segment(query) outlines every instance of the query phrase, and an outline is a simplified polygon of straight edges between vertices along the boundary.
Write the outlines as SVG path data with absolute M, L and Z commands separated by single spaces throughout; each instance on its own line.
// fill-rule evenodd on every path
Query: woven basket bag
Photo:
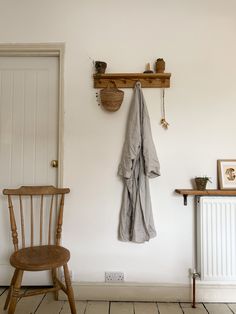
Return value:
M 107 87 L 103 89 L 100 91 L 100 95 L 101 103 L 106 110 L 113 112 L 118 111 L 122 103 L 124 97 L 124 93 L 123 91 L 118 89 L 116 84 L 115 81 L 109 81 Z M 111 84 L 115 85 L 113 86 L 115 87 L 110 87 Z

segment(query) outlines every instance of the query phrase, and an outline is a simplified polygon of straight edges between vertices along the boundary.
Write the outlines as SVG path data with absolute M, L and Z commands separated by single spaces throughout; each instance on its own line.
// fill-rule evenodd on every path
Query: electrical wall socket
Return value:
M 122 272 L 105 272 L 105 282 L 110 283 L 115 283 L 124 282 L 124 273 Z

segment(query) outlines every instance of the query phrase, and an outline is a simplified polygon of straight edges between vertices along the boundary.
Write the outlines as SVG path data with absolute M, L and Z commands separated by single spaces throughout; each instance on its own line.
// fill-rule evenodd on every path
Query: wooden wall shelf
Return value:
M 201 196 L 236 196 L 236 190 L 223 190 L 213 189 L 201 191 L 200 190 L 188 189 L 176 189 L 175 192 L 179 194 L 183 195 L 184 199 L 184 205 L 187 205 L 187 197 L 188 195 Z
M 105 74 L 94 74 L 94 88 L 103 88 L 107 87 L 108 82 L 111 81 L 115 81 L 116 84 L 118 88 L 133 88 L 136 82 L 139 81 L 141 82 L 142 88 L 169 88 L 170 86 L 170 80 L 171 74 L 169 73 L 109 73 Z

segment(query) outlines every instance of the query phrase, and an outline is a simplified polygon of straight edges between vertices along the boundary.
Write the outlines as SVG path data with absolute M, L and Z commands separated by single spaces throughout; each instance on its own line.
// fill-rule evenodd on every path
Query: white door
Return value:
M 57 57 L 23 57 L 0 57 L 0 191 L 0 285 L 4 285 L 8 284 L 12 273 L 12 269 L 9 265 L 9 257 L 13 250 L 10 233 L 8 209 L 6 199 L 2 194 L 2 190 L 7 187 L 18 187 L 22 185 L 53 185 L 57 186 L 57 168 L 51 167 L 51 160 L 58 160 L 58 122 L 59 108 L 58 104 L 59 100 L 59 69 Z M 34 284 L 33 274 L 24 276 L 24 284 Z M 45 284 L 46 276 L 39 276 L 38 278 L 42 278 L 41 282 L 37 279 L 37 284 Z

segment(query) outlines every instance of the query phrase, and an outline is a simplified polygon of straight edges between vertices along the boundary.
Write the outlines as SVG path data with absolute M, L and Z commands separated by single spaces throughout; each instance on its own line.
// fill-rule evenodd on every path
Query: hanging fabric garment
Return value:
M 149 116 L 141 88 L 141 83 L 137 82 L 135 86 L 133 99 L 130 110 L 127 130 L 122 157 L 119 167 L 118 174 L 123 178 L 124 184 L 123 198 L 120 215 L 119 232 L 119 239 L 123 241 L 130 241 L 140 243 L 147 241 L 156 236 L 156 233 L 153 218 L 148 178 L 153 178 L 160 175 L 160 168 L 152 136 Z

